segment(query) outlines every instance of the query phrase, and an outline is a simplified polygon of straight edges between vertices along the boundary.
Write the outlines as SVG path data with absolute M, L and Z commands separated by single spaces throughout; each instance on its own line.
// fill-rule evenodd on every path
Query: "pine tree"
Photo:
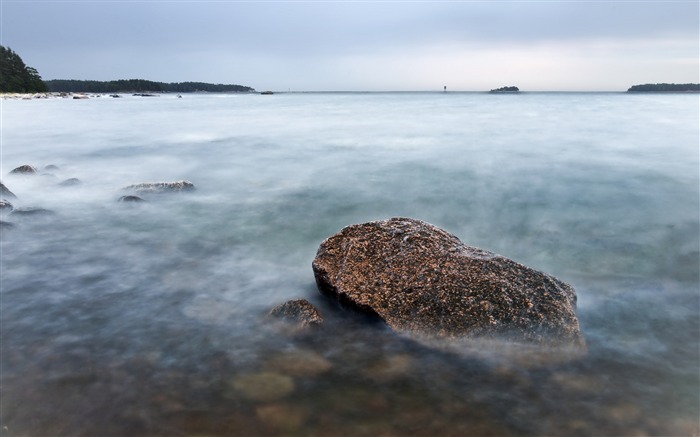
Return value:
M 45 92 L 49 90 L 36 69 L 26 66 L 18 54 L 10 49 L 0 45 L 0 92 L 34 93 L 39 92 Z

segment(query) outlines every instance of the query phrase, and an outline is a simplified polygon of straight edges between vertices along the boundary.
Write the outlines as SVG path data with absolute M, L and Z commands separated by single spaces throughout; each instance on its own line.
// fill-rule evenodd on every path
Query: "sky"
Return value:
M 479 91 L 514 85 L 525 91 L 623 91 L 636 83 L 700 83 L 700 2 L 696 0 L 630 1 L 621 0 L 555 1 L 490 0 L 486 1 L 294 1 L 70 0 L 0 0 L 0 44 L 13 50 L 45 79 L 111 80 L 136 78 L 165 82 L 193 81 L 247 85 L 259 91 L 428 91 L 432 90 Z

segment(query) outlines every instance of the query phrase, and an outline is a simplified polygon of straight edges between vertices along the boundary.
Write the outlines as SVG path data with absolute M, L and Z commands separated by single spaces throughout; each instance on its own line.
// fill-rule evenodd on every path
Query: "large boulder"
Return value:
M 336 299 L 345 305 L 381 318 L 394 330 L 422 340 L 437 340 L 465 345 L 464 340 L 500 339 L 527 345 L 545 345 L 585 351 L 585 343 L 575 311 L 577 295 L 571 286 L 547 274 L 537 271 L 504 257 L 463 243 L 455 236 L 428 223 L 408 218 L 391 219 L 349 226 L 322 242 L 312 265 L 318 287 L 321 292 Z

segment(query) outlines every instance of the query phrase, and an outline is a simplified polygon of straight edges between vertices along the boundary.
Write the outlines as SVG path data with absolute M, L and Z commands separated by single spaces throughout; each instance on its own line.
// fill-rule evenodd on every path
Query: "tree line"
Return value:
M 250 87 L 239 85 L 214 84 L 198 82 L 165 83 L 139 79 L 130 79 L 126 80 L 101 81 L 87 80 L 50 80 L 46 81 L 49 91 L 55 92 L 100 93 L 139 92 L 175 92 L 179 93 L 198 92 L 251 92 L 256 90 Z
M 7 93 L 35 93 L 48 91 L 49 90 L 36 69 L 28 66 L 24 63 L 20 56 L 10 49 L 0 45 L 0 92 Z
M 691 83 L 685 84 L 663 83 L 659 83 L 655 84 L 647 84 L 635 85 L 629 88 L 627 92 L 686 92 L 690 91 L 695 92 L 700 92 L 700 84 L 695 84 Z

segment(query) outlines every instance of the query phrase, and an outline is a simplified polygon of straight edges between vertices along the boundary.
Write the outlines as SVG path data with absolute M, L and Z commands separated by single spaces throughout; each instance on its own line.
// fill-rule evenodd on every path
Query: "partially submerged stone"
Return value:
M 465 245 L 456 236 L 422 221 L 405 218 L 392 219 L 349 226 L 322 243 L 313 262 L 315 278 L 320 291 L 346 305 L 366 313 L 377 315 L 396 331 L 423 340 L 437 339 L 463 348 L 465 339 L 497 338 L 534 345 L 563 346 L 585 351 L 585 343 L 575 311 L 576 294 L 571 286 L 551 276 L 490 252 Z
M 265 402 L 274 401 L 285 397 L 292 393 L 295 389 L 295 384 L 292 377 L 272 372 L 257 372 L 259 373 L 244 374 L 238 375 L 231 380 L 230 385 L 235 391 L 244 397 L 251 400 Z
M 16 198 L 16 195 L 7 188 L 4 184 L 0 182 L 0 196 L 4 198 Z
M 66 187 L 75 186 L 81 185 L 83 183 L 77 178 L 70 178 L 63 181 L 58 184 L 60 186 Z
M 36 174 L 38 173 L 38 170 L 34 167 L 30 165 L 22 165 L 10 171 L 10 174 L 21 174 L 25 175 Z
M 332 368 L 332 363 L 323 356 L 311 350 L 305 350 L 300 350 L 284 351 L 279 354 L 272 357 L 267 363 L 266 367 L 275 372 L 295 377 L 314 377 L 326 372 Z
M 192 182 L 185 180 L 179 180 L 181 181 L 167 182 L 145 183 L 132 185 L 122 188 L 126 191 L 131 191 L 140 194 L 160 193 L 193 191 L 196 188 Z
M 323 323 L 323 319 L 318 309 L 305 299 L 300 299 L 288 301 L 276 306 L 269 312 L 269 316 L 274 318 L 281 319 L 294 325 L 298 328 L 304 328 L 321 325 Z
M 22 208 L 14 209 L 10 214 L 14 216 L 44 216 L 53 215 L 56 213 L 53 211 L 48 209 L 36 207 L 26 207 Z
M 142 198 L 138 196 L 132 195 L 124 195 L 126 196 L 122 196 L 117 200 L 120 202 L 130 202 L 134 203 L 138 202 L 142 202 L 146 201 Z
M 4 199 L 1 199 L 0 202 L 0 210 L 1 212 L 12 211 L 14 208 L 12 204 L 8 201 Z

